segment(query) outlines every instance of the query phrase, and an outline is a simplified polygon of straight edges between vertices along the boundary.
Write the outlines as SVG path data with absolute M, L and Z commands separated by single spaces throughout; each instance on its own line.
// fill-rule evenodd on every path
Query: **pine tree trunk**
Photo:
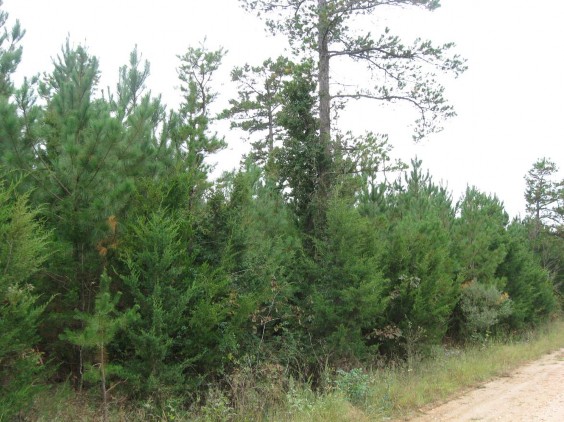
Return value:
M 318 168 L 319 174 L 319 188 L 317 194 L 317 200 L 315 217 L 317 229 L 323 228 L 325 217 L 325 207 L 330 189 L 330 171 L 332 154 L 331 143 L 331 122 L 330 105 L 331 101 L 330 90 L 330 64 L 328 32 L 328 28 L 329 24 L 327 16 L 327 0 L 318 0 L 318 57 L 319 61 L 318 66 L 319 102 L 319 138 L 321 154 L 320 160 Z
M 267 105 L 268 115 L 268 133 L 267 152 L 266 163 L 271 158 L 274 147 L 274 112 L 273 108 L 270 104 Z M 273 97 L 267 84 L 266 89 L 266 95 L 268 99 Z
M 108 401 L 106 384 L 105 351 L 104 346 L 101 346 L 100 351 L 100 365 L 101 383 L 103 402 L 103 421 L 106 422 L 108 421 Z
M 326 10 L 327 6 L 327 0 L 318 0 L 318 11 L 319 15 L 318 32 L 318 45 L 319 67 L 318 72 L 319 92 L 320 136 L 322 144 L 329 146 L 331 134 L 330 105 L 330 90 L 329 61 L 328 42 L 327 33 L 328 29 L 327 14 Z M 325 152 L 330 150 L 324 149 Z

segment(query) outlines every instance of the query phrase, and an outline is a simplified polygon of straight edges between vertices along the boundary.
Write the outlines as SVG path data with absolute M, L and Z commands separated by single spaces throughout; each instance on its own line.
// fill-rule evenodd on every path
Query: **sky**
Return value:
M 442 7 L 432 12 L 411 8 L 386 9 L 366 21 L 374 35 L 387 26 L 409 41 L 417 37 L 430 39 L 438 43 L 456 42 L 456 52 L 467 59 L 469 70 L 457 79 L 446 77 L 440 81 L 447 87 L 446 95 L 459 115 L 445 122 L 443 131 L 415 144 L 411 139 L 411 114 L 398 107 L 385 109 L 368 101 L 351 103 L 339 121 L 340 126 L 359 134 L 366 130 L 389 133 L 393 150 L 392 157 L 408 161 L 417 155 L 436 180 L 447 185 L 457 200 L 469 184 L 500 198 L 511 216 L 524 215 L 524 176 L 538 158 L 548 157 L 564 168 L 564 49 L 564 3 L 554 0 L 442 0 Z M 242 10 L 236 0 L 4 0 L 3 10 L 10 14 L 10 22 L 19 19 L 26 33 L 22 43 L 25 52 L 15 80 L 52 69 L 52 58 L 57 56 L 68 35 L 72 44 L 86 45 L 90 53 L 99 58 L 102 72 L 101 87 L 115 87 L 119 67 L 126 64 L 134 45 L 151 64 L 151 75 L 147 84 L 154 94 L 162 94 L 166 104 L 174 106 L 178 103 L 177 56 L 206 39 L 206 46 L 212 49 L 222 46 L 229 51 L 215 80 L 221 103 L 234 96 L 235 88 L 229 81 L 229 70 L 245 63 L 257 64 L 269 57 L 275 57 L 284 52 L 285 38 L 267 35 L 260 19 Z M 229 143 L 228 149 L 217 157 L 218 169 L 227 170 L 237 167 L 241 153 L 249 147 L 241 142 L 241 134 L 219 125 L 218 130 Z

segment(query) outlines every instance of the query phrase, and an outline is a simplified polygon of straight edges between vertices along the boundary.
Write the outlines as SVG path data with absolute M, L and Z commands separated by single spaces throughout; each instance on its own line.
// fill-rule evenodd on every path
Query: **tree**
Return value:
M 9 15 L 4 11 L 0 9 L 0 93 L 0 97 L 7 97 L 12 93 L 13 87 L 10 77 L 15 71 L 22 57 L 22 47 L 18 45 L 26 33 L 21 27 L 18 20 L 10 30 L 6 26 Z M 4 1 L 0 0 L 0 8 L 1 8 Z
M 19 44 L 25 33 L 20 26 L 18 20 L 12 28 L 7 28 L 7 22 L 9 15 L 1 9 L 3 2 L 0 0 L 0 140 L 0 163 L 12 170 L 18 167 L 13 164 L 22 159 L 15 150 L 14 146 L 26 141 L 27 133 L 25 122 L 32 120 L 36 113 L 26 109 L 23 110 L 23 118 L 18 117 L 18 105 L 27 103 L 25 94 L 28 90 L 29 82 L 26 78 L 21 89 L 16 91 L 11 80 L 11 76 L 16 70 L 22 56 L 22 48 Z M 19 175 L 15 172 L 8 172 L 5 176 L 18 179 Z M 26 184 L 20 180 L 17 185 L 21 188 Z M 24 137 L 20 135 L 23 128 L 25 130 Z
M 53 61 L 54 70 L 40 80 L 38 91 L 46 105 L 42 108 L 36 104 L 37 95 L 34 80 L 27 81 L 14 93 L 15 105 L 4 109 L 11 119 L 0 130 L 7 135 L 8 160 L 11 167 L 24 174 L 26 184 L 34 188 L 31 198 L 32 202 L 49 205 L 41 209 L 47 222 L 55 231 L 57 258 L 51 261 L 50 276 L 44 279 L 38 290 L 48 295 L 54 291 L 63 291 L 50 303 L 49 308 L 58 310 L 48 313 L 49 317 L 44 326 L 44 335 L 49 337 L 48 347 L 54 356 L 61 357 L 79 375 L 82 364 L 81 350 L 71 357 L 68 345 L 58 342 L 60 331 L 77 324 L 69 318 L 76 308 L 87 313 L 93 304 L 100 275 L 102 258 L 97 247 L 106 235 L 106 222 L 109 217 L 119 218 L 123 215 L 137 184 L 138 176 L 146 172 L 156 149 L 153 124 L 159 113 L 159 105 L 147 95 L 131 94 L 135 81 L 121 79 L 118 91 L 120 98 L 139 97 L 139 103 L 123 99 L 122 105 L 97 97 L 99 74 L 98 61 L 82 46 L 73 47 L 68 39 L 59 55 Z M 134 51 L 131 66 L 137 67 Z M 129 92 L 123 87 L 129 84 Z
M 404 45 L 399 37 L 392 35 L 387 27 L 381 36 L 376 38 L 369 32 L 359 34 L 350 23 L 359 16 L 374 14 L 378 6 L 400 6 L 409 5 L 420 6 L 432 10 L 439 6 L 439 0 L 284 0 L 275 2 L 264 0 L 241 0 L 243 7 L 266 17 L 266 24 L 273 33 L 281 32 L 287 35 L 294 52 L 316 57 L 319 113 L 319 136 L 315 139 L 324 155 L 318 176 L 322 194 L 325 198 L 330 190 L 330 175 L 332 155 L 332 142 L 331 119 L 332 103 L 337 99 L 357 99 L 364 98 L 389 102 L 404 101 L 414 106 L 419 112 L 414 138 L 418 139 L 426 134 L 439 130 L 441 120 L 454 115 L 453 109 L 443 97 L 444 89 L 436 80 L 435 71 L 449 71 L 457 75 L 465 70 L 464 62 L 457 54 L 450 57 L 446 54 L 454 45 L 450 43 L 437 47 L 428 41 L 417 40 L 410 46 Z M 344 58 L 364 63 L 373 74 L 376 83 L 373 87 L 335 93 L 330 90 L 330 61 Z
M 5 166 L 11 170 L 9 176 L 19 178 L 23 175 L 27 176 L 19 182 L 19 187 L 24 191 L 29 190 L 38 184 L 30 170 L 37 157 L 36 152 L 39 146 L 40 140 L 41 123 L 44 115 L 44 109 L 37 104 L 37 97 L 36 93 L 38 81 L 37 76 L 30 79 L 25 78 L 21 86 L 14 90 L 11 102 L 0 100 L 0 135 L 4 141 L 0 146 L 0 158 Z
M 454 322 L 462 337 L 477 340 L 488 336 L 491 330 L 509 317 L 512 311 L 512 302 L 505 291 L 507 280 L 499 272 L 500 265 L 505 261 L 508 249 L 506 229 L 509 219 L 502 204 L 497 197 L 484 194 L 473 187 L 468 187 L 463 198 L 457 205 L 458 217 L 455 222 L 453 233 L 454 243 L 453 249 L 457 268 L 457 283 L 461 290 L 461 296 L 455 316 Z
M 306 62 L 294 71 L 294 76 L 292 80 L 285 83 L 282 91 L 283 105 L 277 119 L 279 123 L 286 131 L 286 136 L 284 140 L 284 147 L 280 154 L 279 161 L 280 182 L 282 186 L 291 188 L 288 195 L 292 207 L 302 230 L 306 236 L 321 236 L 324 225 L 324 205 L 320 203 L 320 184 L 319 175 L 326 163 L 323 161 L 327 158 L 316 139 L 318 135 L 319 126 L 315 114 L 316 99 L 314 95 L 315 83 L 310 77 L 311 63 Z
M 38 214 L 37 210 L 30 210 L 28 203 L 28 195 L 17 195 L 15 184 L 7 185 L 0 180 L 0 333 L 0 394 L 0 420 L 12 420 L 20 412 L 30 407 L 33 401 L 33 397 L 40 389 L 45 376 L 45 367 L 41 353 L 37 347 L 39 343 L 38 328 L 41 322 L 45 306 L 40 304 L 35 290 L 37 273 L 42 269 L 49 256 L 49 250 L 51 246 L 50 235 L 37 220 Z
M 515 220 L 507 228 L 507 253 L 504 260 L 497 269 L 497 276 L 506 279 L 505 291 L 512 302 L 512 310 L 509 320 L 512 327 L 519 329 L 525 326 L 544 321 L 557 306 L 549 272 L 543 268 L 540 261 L 536 255 L 528 232 L 529 228 L 526 222 Z
M 554 162 L 546 158 L 543 158 L 536 161 L 525 177 L 526 185 L 525 199 L 527 212 L 534 221 L 537 233 L 540 233 L 542 226 L 556 228 L 564 224 L 564 216 L 562 209 L 564 199 L 564 180 L 560 182 L 553 180 L 559 169 Z
M 210 155 L 223 149 L 226 145 L 223 139 L 210 132 L 211 115 L 210 107 L 217 96 L 211 85 L 215 74 L 218 70 L 225 52 L 222 48 L 215 51 L 209 51 L 203 43 L 197 48 L 190 47 L 184 55 L 178 56 L 181 62 L 178 71 L 179 78 L 182 83 L 180 87 L 183 99 L 178 112 L 172 113 L 170 117 L 169 130 L 172 144 L 176 151 L 178 170 L 182 172 L 186 172 L 188 192 L 188 209 L 191 211 L 207 187 L 207 175 L 210 169 L 210 164 L 205 161 Z
M 350 199 L 332 199 L 327 215 L 327 231 L 324 239 L 317 241 L 316 248 L 317 260 L 312 264 L 315 280 L 311 285 L 301 287 L 303 291 L 310 293 L 303 305 L 307 313 L 311 306 L 311 315 L 306 326 L 316 345 L 321 345 L 320 349 L 309 352 L 315 355 L 325 352 L 334 361 L 367 357 L 378 350 L 379 342 L 373 334 L 386 325 L 386 313 L 389 302 L 388 292 L 390 282 L 384 273 L 383 257 L 385 245 L 381 222 L 362 215 L 352 204 Z
M 188 258 L 179 237 L 179 221 L 173 217 L 165 215 L 164 210 L 155 210 L 148 216 L 139 216 L 126 226 L 119 258 L 122 263 L 121 276 L 130 305 L 138 308 L 140 318 L 131 324 L 126 334 L 127 339 L 125 343 L 121 342 L 120 347 L 132 351 L 122 364 L 129 375 L 130 382 L 134 390 L 159 399 L 171 388 L 182 388 L 184 383 L 185 359 L 180 356 L 174 356 L 174 349 L 178 352 L 179 346 L 178 342 L 182 340 L 181 329 L 186 324 L 184 313 L 189 311 L 188 303 L 191 293 L 186 277 L 186 266 Z
M 236 359 L 249 361 L 251 371 L 266 362 L 290 365 L 296 349 L 291 347 L 297 335 L 298 326 L 291 302 L 299 287 L 293 283 L 301 275 L 297 267 L 297 258 L 301 251 L 299 232 L 293 220 L 290 210 L 285 206 L 283 196 L 271 179 L 264 175 L 265 171 L 250 163 L 245 170 L 236 173 L 227 182 L 226 190 L 229 198 L 226 204 L 223 223 L 227 230 L 223 251 L 218 251 L 222 266 L 231 279 L 231 290 L 229 330 L 234 340 L 230 348 Z M 278 353 L 282 349 L 288 353 Z
M 103 420 L 107 422 L 109 406 L 107 394 L 118 384 L 109 385 L 111 377 L 120 374 L 121 368 L 110 363 L 107 349 L 119 330 L 123 329 L 138 316 L 135 307 L 122 313 L 118 312 L 117 307 L 122 293 L 112 294 L 110 290 L 110 278 L 105 270 L 101 277 L 100 286 L 95 301 L 93 314 L 79 313 L 75 317 L 84 323 L 84 328 L 79 331 L 66 330 L 61 338 L 86 349 L 93 349 L 96 353 L 95 362 L 87 367 L 85 378 L 89 380 L 100 381 L 103 405 Z
M 171 155 L 170 146 L 166 144 L 166 138 L 168 131 L 165 109 L 160 97 L 152 97 L 151 91 L 147 89 L 146 83 L 150 73 L 150 65 L 148 61 L 142 61 L 142 56 L 138 51 L 136 46 L 130 54 L 129 63 L 119 68 L 119 79 L 114 93 L 108 89 L 108 100 L 111 111 L 122 124 L 124 131 L 125 144 L 135 146 L 128 152 L 132 155 L 128 158 L 134 165 L 129 165 L 128 174 L 137 178 L 165 173 L 171 161 Z
M 386 293 L 389 298 L 386 314 L 390 325 L 399 328 L 399 339 L 403 341 L 409 358 L 415 343 L 433 344 L 441 340 L 447 331 L 449 320 L 458 297 L 458 287 L 454 282 L 454 263 L 452 253 L 452 231 L 454 212 L 450 195 L 445 188 L 436 185 L 429 174 L 423 172 L 420 160 L 412 160 L 412 170 L 404 176 L 404 182 L 400 180 L 394 184 L 393 189 L 385 198 L 385 214 L 387 218 L 386 232 L 387 236 L 383 260 L 384 276 L 390 280 Z
M 259 66 L 251 66 L 247 64 L 241 67 L 234 68 L 231 73 L 231 80 L 238 83 L 238 98 L 229 100 L 230 107 L 221 113 L 221 118 L 231 118 L 231 128 L 240 128 L 251 135 L 258 134 L 260 138 L 252 143 L 253 150 L 249 156 L 258 164 L 266 165 L 271 157 L 277 141 L 281 139 L 281 128 L 277 122 L 277 116 L 283 104 L 281 94 L 284 83 L 291 75 L 295 64 L 285 57 L 281 56 L 275 60 L 267 59 Z
M 554 288 L 561 294 L 561 301 L 564 288 L 564 180 L 554 180 L 559 168 L 551 159 L 543 158 L 536 161 L 525 177 L 526 185 L 525 198 L 528 217 L 529 234 L 532 242 L 533 248 L 540 259 L 543 268 L 549 272 Z
M 134 392 L 153 399 L 160 405 L 171 395 L 192 387 L 200 387 L 205 378 L 217 375 L 228 358 L 225 352 L 233 341 L 229 320 L 236 311 L 230 297 L 230 279 L 220 266 L 214 268 L 208 263 L 198 263 L 195 258 L 197 251 L 189 249 L 193 242 L 192 232 L 186 229 L 184 218 L 178 217 L 173 210 L 157 209 L 147 215 L 138 216 L 126 226 L 119 252 L 119 272 L 124 285 L 124 297 L 129 305 L 138 307 L 140 318 L 132 323 L 125 336 L 116 345 L 116 354 L 120 355 L 131 386 Z
M 150 74 L 150 65 L 147 60 L 142 64 L 142 56 L 137 52 L 137 45 L 130 54 L 129 64 L 119 68 L 119 79 L 116 87 L 115 100 L 113 95 L 110 91 L 108 94 L 112 108 L 120 121 L 125 121 L 133 112 L 142 101 L 146 87 L 146 81 Z
M 213 89 L 211 85 L 214 75 L 220 67 L 222 59 L 226 53 L 222 48 L 210 52 L 203 43 L 197 48 L 190 47 L 184 55 L 178 56 L 181 62 L 177 73 L 182 84 L 179 88 L 184 96 L 178 113 L 181 124 L 176 134 L 177 138 L 172 139 L 177 147 L 195 167 L 204 165 L 203 161 L 206 156 L 217 151 L 225 146 L 225 142 L 214 134 L 208 134 L 210 121 L 210 107 L 217 97 L 217 93 Z
M 458 265 L 458 281 L 462 283 L 473 280 L 489 285 L 494 285 L 503 290 L 503 280 L 496 278 L 496 269 L 504 259 L 507 252 L 506 237 L 506 228 L 509 218 L 498 198 L 489 196 L 472 187 L 468 187 L 464 197 L 457 205 L 457 210 L 460 214 L 455 223 L 454 236 L 456 243 L 455 251 Z

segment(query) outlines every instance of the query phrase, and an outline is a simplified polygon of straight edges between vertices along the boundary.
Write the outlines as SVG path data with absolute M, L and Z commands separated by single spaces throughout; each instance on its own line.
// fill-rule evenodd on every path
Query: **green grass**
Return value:
M 559 320 L 540 328 L 534 333 L 530 333 L 519 340 L 513 340 L 506 343 L 496 342 L 470 347 L 463 350 L 451 349 L 444 349 L 434 357 L 417 363 L 411 369 L 403 368 L 377 370 L 371 373 L 369 391 L 363 404 L 354 406 L 338 391 L 315 397 L 311 407 L 288 417 L 279 411 L 272 415 L 273 420 L 287 421 L 328 420 L 336 421 L 405 419 L 415 415 L 420 408 L 433 403 L 443 402 L 461 391 L 473 388 L 494 377 L 506 375 L 519 366 L 564 346 L 564 322 Z
M 485 381 L 498 376 L 504 376 L 517 367 L 525 363 L 564 346 L 564 322 L 557 321 L 534 334 L 530 334 L 525 340 L 471 347 L 457 353 L 444 354 L 433 359 L 419 363 L 412 372 L 387 372 L 394 382 L 390 383 L 391 397 L 391 405 L 385 416 L 404 417 L 412 414 L 425 405 L 446 400 L 454 394 L 463 390 L 475 387 Z M 382 394 L 382 382 L 375 384 L 373 400 L 377 400 L 378 396 Z
M 217 390 L 210 396 L 206 407 L 187 411 L 172 403 L 164 410 L 157 410 L 149 403 L 135 405 L 134 409 L 124 403 L 113 403 L 111 421 L 143 421 L 150 420 L 165 421 L 218 421 L 222 420 L 299 422 L 320 421 L 372 421 L 408 418 L 417 414 L 418 410 L 433 403 L 443 402 L 461 391 L 473 388 L 492 378 L 505 375 L 519 366 L 564 346 L 564 321 L 557 320 L 519 338 L 503 342 L 492 342 L 463 349 L 438 348 L 433 357 L 414 363 L 409 370 L 406 365 L 367 372 L 355 371 L 348 373 L 341 372 L 340 377 L 331 379 L 323 393 L 315 393 L 307 385 L 285 381 L 290 387 L 282 392 L 279 382 L 270 396 L 264 389 L 250 391 L 241 401 L 244 405 L 233 409 L 225 395 Z M 68 387 L 58 387 L 38 398 L 31 421 L 82 421 L 99 420 L 100 413 L 96 401 L 84 395 L 78 396 Z

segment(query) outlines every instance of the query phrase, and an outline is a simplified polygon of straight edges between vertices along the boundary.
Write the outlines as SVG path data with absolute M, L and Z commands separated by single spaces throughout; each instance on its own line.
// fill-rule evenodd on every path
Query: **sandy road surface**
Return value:
M 530 422 L 534 421 L 559 422 L 564 422 L 564 347 L 558 351 L 545 356 L 539 360 L 519 368 L 506 377 L 500 378 L 485 384 L 479 388 L 466 393 L 460 397 L 432 409 L 422 409 L 423 415 L 412 419 L 411 422 L 450 421 L 487 421 Z

